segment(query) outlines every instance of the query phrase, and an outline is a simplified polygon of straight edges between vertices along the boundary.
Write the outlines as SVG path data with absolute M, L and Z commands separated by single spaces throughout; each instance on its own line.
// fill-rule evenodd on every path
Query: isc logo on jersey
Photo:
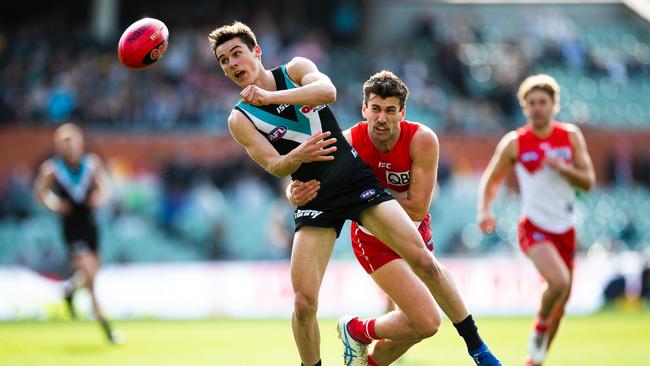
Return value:
M 410 171 L 400 172 L 398 172 L 386 171 L 386 179 L 389 184 L 397 186 L 404 186 L 409 185 L 410 181 Z

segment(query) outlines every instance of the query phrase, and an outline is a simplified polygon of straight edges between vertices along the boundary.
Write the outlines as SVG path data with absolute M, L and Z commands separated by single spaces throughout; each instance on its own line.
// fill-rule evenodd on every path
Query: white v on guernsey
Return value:
M 553 132 L 547 138 L 541 138 L 535 135 L 529 125 L 517 129 L 519 150 L 515 169 L 519 184 L 522 198 L 522 215 L 530 220 L 533 224 L 550 233 L 563 233 L 575 226 L 575 203 L 576 197 L 575 190 L 565 178 L 544 163 L 545 156 L 561 159 L 568 163 L 573 164 L 573 148 L 570 138 L 568 126 L 564 123 L 553 121 Z

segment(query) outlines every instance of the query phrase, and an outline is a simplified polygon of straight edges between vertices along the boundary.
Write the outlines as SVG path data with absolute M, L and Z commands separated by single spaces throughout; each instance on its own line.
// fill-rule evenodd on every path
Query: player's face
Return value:
M 542 127 L 547 124 L 552 120 L 554 113 L 554 101 L 547 92 L 540 90 L 533 90 L 527 95 L 524 109 L 531 122 L 537 127 Z
M 381 142 L 387 142 L 398 138 L 400 133 L 399 124 L 403 119 L 405 114 L 405 107 L 400 109 L 399 97 L 393 97 L 383 98 L 371 93 L 368 99 L 362 106 L 362 113 L 368 124 L 368 130 L 373 140 Z
M 216 50 L 216 54 L 220 65 L 226 76 L 239 86 L 243 88 L 254 83 L 257 79 L 261 63 L 261 49 L 257 44 L 251 51 L 248 47 L 240 38 L 234 38 L 218 46 Z
M 63 132 L 65 133 L 60 133 L 55 136 L 55 148 L 58 154 L 65 160 L 72 163 L 77 163 L 80 159 L 83 154 L 84 145 L 83 142 L 83 138 L 80 134 L 73 132 Z

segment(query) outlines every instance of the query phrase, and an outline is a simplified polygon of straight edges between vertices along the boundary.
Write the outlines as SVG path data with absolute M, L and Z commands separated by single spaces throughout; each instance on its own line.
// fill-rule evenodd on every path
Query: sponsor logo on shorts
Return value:
M 546 235 L 543 234 L 543 233 L 536 231 L 532 233 L 532 239 L 535 241 L 542 241 L 546 240 Z
M 371 188 L 364 191 L 360 194 L 360 198 L 366 200 L 376 195 L 377 191 L 375 189 Z
M 285 135 L 287 131 L 287 127 L 285 126 L 279 126 L 270 131 L 268 135 L 268 140 L 272 142 L 277 140 L 281 138 Z
M 296 210 L 294 214 L 294 219 L 296 219 L 302 217 L 309 217 L 313 219 L 317 218 L 319 216 L 323 213 L 323 211 L 311 210 Z
M 391 185 L 400 186 L 404 186 L 409 185 L 410 181 L 410 171 L 400 172 L 398 172 L 386 171 L 386 176 L 387 182 L 391 184 Z

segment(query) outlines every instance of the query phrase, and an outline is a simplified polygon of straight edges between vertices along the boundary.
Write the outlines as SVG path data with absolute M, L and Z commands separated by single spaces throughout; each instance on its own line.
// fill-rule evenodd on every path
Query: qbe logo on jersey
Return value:
M 400 172 L 398 172 L 386 171 L 386 179 L 389 184 L 396 186 L 404 186 L 409 185 L 410 181 L 410 171 Z

